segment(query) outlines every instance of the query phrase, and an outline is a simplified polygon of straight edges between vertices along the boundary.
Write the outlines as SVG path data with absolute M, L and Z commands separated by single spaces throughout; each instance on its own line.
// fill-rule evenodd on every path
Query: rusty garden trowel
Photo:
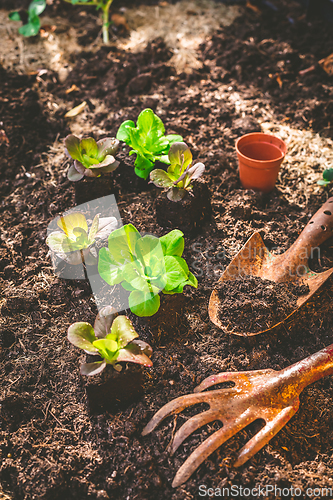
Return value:
M 313 250 L 330 237 L 333 233 L 333 197 L 330 197 L 325 203 L 314 215 L 293 244 L 285 253 L 278 255 L 272 255 L 267 249 L 258 231 L 253 234 L 234 258 L 221 276 L 218 282 L 233 280 L 240 276 L 251 275 L 277 282 L 292 281 L 307 284 L 310 292 L 298 298 L 296 308 L 269 328 L 258 332 L 246 334 L 228 330 L 221 322 L 218 317 L 218 311 L 220 303 L 216 288 L 211 295 L 209 305 L 209 317 L 214 324 L 228 333 L 250 336 L 259 334 L 269 330 L 282 322 L 300 307 L 314 294 L 333 272 L 333 268 L 317 274 L 308 268 L 308 258 L 313 255 Z

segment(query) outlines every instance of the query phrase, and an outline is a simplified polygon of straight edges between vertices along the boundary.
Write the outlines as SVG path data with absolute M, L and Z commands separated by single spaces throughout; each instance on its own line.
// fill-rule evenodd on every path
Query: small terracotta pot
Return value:
M 241 183 L 244 188 L 267 193 L 274 188 L 280 167 L 287 151 L 287 147 L 283 140 L 277 137 L 263 133 L 250 133 L 239 138 L 236 142 L 236 149 L 239 165 L 239 174 Z

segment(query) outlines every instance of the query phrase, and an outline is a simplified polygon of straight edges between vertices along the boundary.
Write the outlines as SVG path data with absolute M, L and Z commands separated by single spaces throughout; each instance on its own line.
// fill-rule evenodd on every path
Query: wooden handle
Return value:
M 333 197 L 330 197 L 325 203 L 314 215 L 310 220 L 292 246 L 284 253 L 276 257 L 274 265 L 278 270 L 276 281 L 290 281 L 302 276 L 308 271 L 308 259 L 313 256 L 313 250 L 333 235 Z
M 284 379 L 288 381 L 297 391 L 302 391 L 305 387 L 326 376 L 333 374 L 333 344 L 290 366 L 280 371 L 279 374 Z
M 333 197 L 330 197 L 325 203 L 314 215 L 304 229 L 298 238 L 295 243 L 301 242 L 301 246 L 304 248 L 314 248 L 318 246 L 330 237 L 333 233 Z

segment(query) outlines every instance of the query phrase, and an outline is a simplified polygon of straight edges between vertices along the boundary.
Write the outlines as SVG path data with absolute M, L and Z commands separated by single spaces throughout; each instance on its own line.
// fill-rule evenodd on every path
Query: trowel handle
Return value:
M 313 216 L 302 232 L 298 239 L 302 238 L 305 244 L 309 244 L 312 247 L 318 246 L 330 237 L 333 233 L 333 197 L 330 197 L 324 204 Z
M 333 344 L 282 370 L 279 373 L 283 378 L 296 387 L 301 390 L 307 386 L 324 377 L 333 374 Z
M 294 243 L 284 255 L 289 263 L 290 267 L 295 269 L 299 266 L 307 266 L 308 260 L 313 255 L 313 249 L 317 247 L 329 238 L 333 233 L 333 197 L 330 197 L 324 204 L 313 216 Z

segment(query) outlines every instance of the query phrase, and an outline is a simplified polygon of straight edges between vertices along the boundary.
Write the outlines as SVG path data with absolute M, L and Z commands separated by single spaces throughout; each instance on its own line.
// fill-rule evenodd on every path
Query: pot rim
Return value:
M 287 149 L 287 145 L 283 140 L 278 137 L 273 135 L 260 132 L 255 132 L 253 133 L 246 134 L 240 137 L 236 141 L 236 151 L 239 156 L 240 157 L 245 160 L 249 160 L 252 162 L 258 163 L 259 165 L 268 164 L 268 169 L 270 165 L 273 167 L 275 162 L 283 160 L 285 156 Z M 269 160 L 257 160 L 243 154 L 239 149 L 239 143 L 247 139 L 251 139 L 252 138 L 257 140 L 250 141 L 245 142 L 248 144 L 255 142 L 259 142 L 268 143 L 280 149 L 281 154 L 279 157 Z M 257 167 L 252 166 L 253 169 Z

